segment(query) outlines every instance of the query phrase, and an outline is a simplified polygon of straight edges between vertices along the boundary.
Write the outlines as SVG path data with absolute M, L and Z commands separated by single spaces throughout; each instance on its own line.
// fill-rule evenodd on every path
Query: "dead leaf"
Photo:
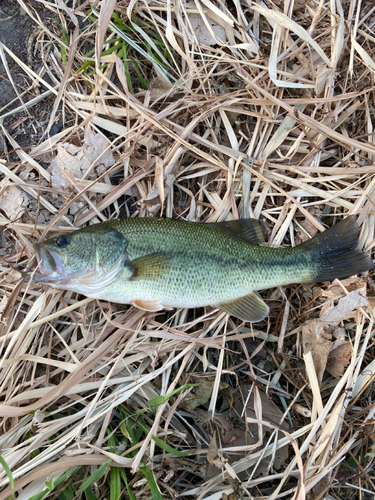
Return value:
M 265 435 L 268 431 L 268 427 L 246 422 L 246 417 L 256 418 L 254 396 L 253 390 L 248 398 L 252 385 L 248 382 L 241 385 L 241 393 L 238 389 L 233 392 L 233 407 L 221 413 L 216 413 L 212 421 L 212 415 L 206 411 L 200 409 L 196 409 L 193 414 L 197 416 L 197 425 L 206 428 L 210 428 L 214 425 L 217 431 L 220 435 L 220 442 L 223 447 L 236 448 L 240 446 L 246 445 L 256 449 L 260 446 Z M 266 473 L 272 460 L 272 466 L 276 471 L 282 468 L 289 456 L 288 445 L 278 449 L 272 456 L 262 460 L 254 473 L 254 477 L 258 477 L 261 474 Z M 283 415 L 283 413 L 273 401 L 265 394 L 261 392 L 259 394 L 262 407 L 262 419 L 279 426 Z M 216 442 L 211 441 L 212 457 L 213 461 L 208 461 L 206 473 L 206 479 L 217 476 L 217 466 L 222 467 L 222 462 L 216 462 L 215 450 Z M 243 456 L 242 451 L 238 453 L 234 452 L 229 455 L 228 462 L 231 464 Z M 284 420 L 280 427 L 286 430 L 289 429 L 288 423 Z M 241 417 L 244 407 L 245 400 L 246 402 L 246 410 L 243 417 Z M 259 431 L 263 432 L 259 437 Z
M 293 13 L 295 13 L 302 9 L 304 9 L 306 6 L 306 1 L 304 0 L 296 0 L 293 5 Z
M 75 178 L 81 178 L 89 166 L 87 161 L 86 163 L 84 159 L 84 154 L 80 148 L 71 144 L 64 144 L 66 145 L 57 144 L 57 154 L 50 163 L 51 177 L 51 183 L 54 188 L 61 189 L 66 189 L 69 185 L 67 179 L 64 175 L 64 171 L 69 171 L 73 174 Z
M 195 35 L 198 42 L 207 45 L 212 46 L 217 44 L 217 41 L 213 37 L 202 18 L 200 14 L 190 14 L 188 17 Z M 226 34 L 224 29 L 214 21 L 208 17 L 207 18 L 208 22 L 216 38 L 224 44 L 227 40 Z
M 86 129 L 85 132 L 83 149 L 86 157 L 90 164 L 96 169 L 96 173 L 100 175 L 109 169 L 115 162 L 110 145 L 110 141 L 101 134 L 97 133 L 90 129 Z
M 202 456 L 202 463 L 183 457 L 170 456 L 166 455 L 165 460 L 166 464 L 175 472 L 179 471 L 183 471 L 198 475 L 203 478 L 207 477 L 206 476 L 206 464 L 203 460 Z M 166 480 L 163 481 L 166 482 Z
M 229 405 L 230 409 L 232 407 L 233 403 L 233 388 L 229 384 L 225 382 L 221 382 L 219 388 L 220 391 L 223 396 L 227 401 Z
M 52 186 L 58 189 L 66 189 L 70 184 L 63 172 L 71 173 L 77 179 L 81 179 L 90 168 L 93 172 L 86 177 L 91 178 L 95 175 L 100 175 L 109 169 L 115 162 L 107 139 L 100 134 L 88 129 L 85 132 L 84 142 L 82 146 L 76 146 L 70 143 L 61 144 L 57 144 L 57 155 L 50 161 L 51 179 Z
M 360 294 L 365 297 L 366 295 L 366 291 L 367 283 L 361 278 L 352 277 L 350 278 L 343 279 L 339 281 L 347 291 L 351 292 L 355 290 L 360 290 Z M 322 296 L 332 299 L 337 299 L 345 296 L 346 295 L 342 287 L 338 284 L 335 283 L 326 290 L 322 291 Z
M 237 435 L 236 430 L 233 425 L 233 415 L 226 410 L 221 414 L 216 414 L 214 418 L 214 422 L 219 430 L 220 432 L 221 440 L 223 444 L 227 445 L 231 443 L 236 439 Z M 241 428 L 240 433 L 243 437 L 243 431 Z
M 7 178 L 0 181 L 0 208 L 6 215 L 11 221 L 15 221 L 21 217 L 25 211 L 28 204 L 28 198 L 27 194 L 22 191 L 17 186 L 13 184 Z
M 259 395 L 261 403 L 262 408 L 261 409 L 262 418 L 265 420 L 270 422 L 279 427 L 283 414 L 279 408 L 273 403 L 272 399 L 263 392 L 259 391 Z M 254 392 L 252 392 L 247 402 L 246 409 L 246 417 L 257 418 L 255 411 L 255 407 Z M 241 387 L 243 396 L 246 400 L 247 397 L 246 390 L 249 391 L 250 387 L 250 384 L 243 384 Z M 236 400 L 235 409 L 241 414 L 243 410 L 243 403 L 237 402 Z M 289 429 L 288 423 L 284 420 L 281 426 L 285 430 Z
M 327 476 L 325 476 L 315 484 L 311 492 L 310 491 L 307 497 L 307 500 L 314 500 L 317 498 L 326 498 L 325 492 L 326 494 L 329 489 L 330 485 L 330 478 Z
M 268 430 L 266 426 L 261 427 L 263 435 L 259 436 L 259 428 L 258 424 L 245 422 L 246 418 L 256 418 L 254 391 L 251 391 L 250 397 L 247 397 L 253 384 L 247 383 L 242 383 L 241 388 L 242 397 L 240 393 L 235 394 L 233 408 L 223 413 L 231 424 L 233 428 L 230 432 L 222 433 L 222 440 L 227 446 L 234 447 L 244 445 L 242 444 L 253 445 L 260 444 Z M 280 425 L 283 415 L 283 413 L 269 396 L 259 390 L 259 396 L 261 404 L 261 408 L 262 420 L 267 421 L 286 430 L 290 429 L 288 423 L 284 419 Z M 270 465 L 270 461 L 273 461 L 272 466 L 275 470 L 280 470 L 283 466 L 288 458 L 289 454 L 287 445 L 275 451 L 274 456 L 263 459 L 257 468 L 254 477 L 266 472 Z M 239 417 L 242 413 L 244 409 L 244 401 L 247 401 L 246 408 L 243 418 Z M 236 456 L 231 455 L 230 462 L 236 458 Z
M 346 341 L 346 336 L 345 331 L 344 329 L 340 327 L 336 327 L 333 332 L 329 332 L 332 333 L 332 338 L 336 339 L 333 344 L 332 349 L 334 349 Z
M 305 354 L 311 352 L 317 377 L 320 386 L 322 381 L 324 372 L 326 368 L 328 356 L 332 348 L 331 335 L 326 332 L 324 323 L 317 319 L 307 321 L 302 327 L 302 338 L 303 350 Z
M 149 81 L 149 90 L 151 95 L 151 99 L 154 100 L 164 95 L 165 95 L 168 91 L 170 96 L 174 96 L 175 91 L 170 90 L 174 87 L 162 77 L 161 76 L 157 76 Z
M 193 410 L 202 405 L 208 402 L 211 396 L 214 382 L 214 380 L 200 379 L 193 377 L 192 381 L 197 384 L 184 400 L 182 404 L 184 408 L 189 410 Z
M 335 306 L 332 300 L 329 307 L 321 313 L 320 319 L 325 322 L 329 322 L 329 323 L 342 321 L 344 319 L 354 311 L 360 307 L 367 306 L 368 304 L 367 298 L 364 297 L 360 292 L 360 290 L 354 290 L 344 297 L 340 299 L 337 305 Z
M 297 234 L 300 240 L 304 242 L 308 240 L 317 234 L 318 230 L 314 224 L 310 220 L 306 218 L 305 221 L 300 224 L 301 227 L 297 227 Z M 317 207 L 312 207 L 308 210 L 315 218 L 319 219 L 322 213 L 321 208 Z
M 228 461 L 219 455 L 219 453 L 216 442 L 216 432 L 214 432 L 210 442 L 207 454 L 207 460 L 208 462 L 216 467 L 221 469 L 226 462 Z
M 352 345 L 348 342 L 344 342 L 339 345 L 335 348 L 333 348 L 329 354 L 326 368 L 327 372 L 331 374 L 334 378 L 339 378 L 343 376 L 346 368 L 349 365 L 352 353 Z

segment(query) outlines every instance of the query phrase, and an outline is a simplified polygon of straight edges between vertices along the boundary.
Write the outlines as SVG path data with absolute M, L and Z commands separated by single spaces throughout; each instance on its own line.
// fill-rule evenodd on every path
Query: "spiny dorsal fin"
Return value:
M 211 226 L 221 230 L 235 235 L 241 238 L 251 244 L 260 245 L 265 243 L 265 231 L 263 227 L 259 221 L 255 219 L 238 219 L 240 220 L 224 221 L 225 222 L 210 223 Z
M 252 292 L 252 293 L 248 295 L 232 301 L 219 304 L 215 305 L 228 314 L 232 315 L 244 321 L 255 322 L 263 320 L 269 313 L 269 308 L 262 299 L 256 292 Z
M 136 259 L 130 262 L 133 272 L 131 279 L 154 279 L 164 275 L 169 269 L 168 262 L 169 264 L 169 259 L 167 255 L 163 253 L 153 253 Z

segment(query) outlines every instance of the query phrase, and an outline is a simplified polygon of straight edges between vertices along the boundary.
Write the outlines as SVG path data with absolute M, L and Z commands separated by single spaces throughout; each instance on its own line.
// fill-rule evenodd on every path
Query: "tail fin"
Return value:
M 339 279 L 354 275 L 359 273 L 368 271 L 373 268 L 373 262 L 368 254 L 358 249 L 358 231 L 359 227 L 354 216 L 349 216 L 326 230 L 300 245 L 300 247 L 311 252 L 312 260 L 317 263 L 316 272 L 314 275 L 313 282 L 330 281 L 337 278 Z

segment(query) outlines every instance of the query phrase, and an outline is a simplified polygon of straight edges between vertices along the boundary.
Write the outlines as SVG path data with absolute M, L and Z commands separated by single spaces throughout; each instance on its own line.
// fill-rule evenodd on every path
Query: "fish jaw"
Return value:
M 37 261 L 37 271 L 33 275 L 33 282 L 36 282 L 46 284 L 53 286 L 56 281 L 61 281 L 64 277 L 61 272 L 62 268 L 61 262 L 57 255 L 54 255 L 46 249 L 44 245 L 40 243 L 34 245 L 35 254 Z
M 77 281 L 72 275 L 67 272 L 59 255 L 59 253 L 48 248 L 42 243 L 38 243 L 34 245 L 35 254 L 37 261 L 37 271 L 32 274 L 32 281 L 34 282 L 48 285 L 54 288 L 71 289 L 71 287 L 77 285 Z

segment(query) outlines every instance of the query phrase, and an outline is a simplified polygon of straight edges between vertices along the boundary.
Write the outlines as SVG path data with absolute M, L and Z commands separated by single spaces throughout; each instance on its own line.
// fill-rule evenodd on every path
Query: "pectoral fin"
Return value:
M 162 253 L 154 253 L 136 259 L 130 262 L 133 272 L 131 279 L 145 279 L 143 280 L 159 278 L 168 272 L 169 266 L 169 259 L 167 255 Z
M 242 297 L 233 301 L 217 304 L 216 306 L 228 314 L 232 315 L 244 321 L 255 322 L 263 320 L 269 313 L 269 308 L 261 298 L 256 292 L 252 292 L 252 293 L 246 296 Z

